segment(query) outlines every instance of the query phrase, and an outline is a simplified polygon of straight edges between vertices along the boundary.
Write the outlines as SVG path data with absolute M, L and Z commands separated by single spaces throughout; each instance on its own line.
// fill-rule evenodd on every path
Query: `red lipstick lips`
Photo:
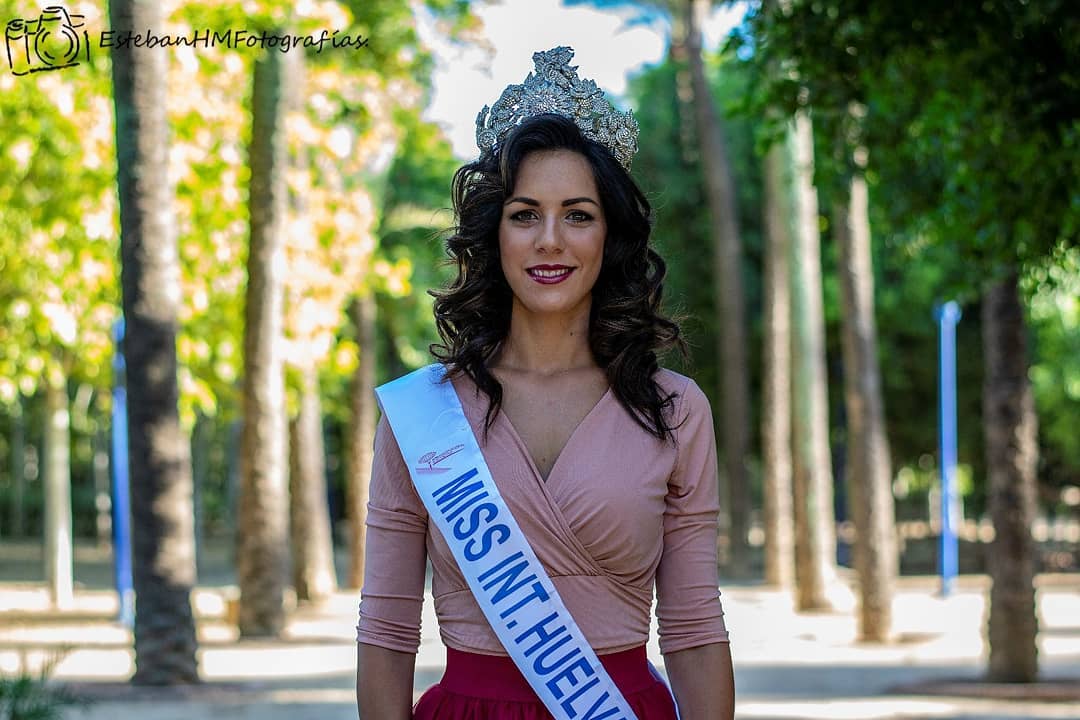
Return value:
M 575 268 L 569 266 L 559 265 L 538 265 L 527 268 L 526 271 L 532 279 L 541 284 L 557 284 L 569 277 Z

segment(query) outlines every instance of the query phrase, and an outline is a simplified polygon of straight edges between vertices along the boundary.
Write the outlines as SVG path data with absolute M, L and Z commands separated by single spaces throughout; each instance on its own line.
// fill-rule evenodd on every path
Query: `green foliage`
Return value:
M 1044 479 L 1056 487 L 1080 483 L 1080 445 L 1077 441 L 1077 420 L 1080 416 L 1080 248 L 1073 247 L 1035 268 L 1026 281 L 1031 299 L 1029 303 L 1029 321 L 1034 337 L 1036 351 L 1030 374 L 1040 418 L 1040 430 L 1045 450 L 1042 457 Z
M 273 0 L 238 5 L 173 2 L 165 8 L 166 22 L 156 33 L 187 37 L 197 30 L 282 28 L 293 34 L 332 32 L 369 38 L 364 49 L 305 50 L 308 84 L 288 126 L 292 156 L 300 169 L 287 177 L 294 199 L 303 200 L 305 224 L 290 227 L 293 290 L 289 334 L 293 347 L 316 348 L 330 407 L 345 408 L 345 388 L 360 351 L 348 335 L 344 308 L 351 293 L 371 291 L 397 296 L 411 291 L 410 270 L 435 265 L 411 250 L 375 253 L 386 175 L 404 129 L 402 118 L 422 107 L 432 62 L 415 32 L 414 7 L 422 7 L 435 18 L 440 31 L 462 38 L 478 26 L 466 3 L 459 0 L 344 2 L 321 0 L 300 6 Z M 113 115 L 108 51 L 93 48 L 90 64 L 17 78 L 0 67 L 0 178 L 0 403 L 7 420 L 21 392 L 29 416 L 39 416 L 37 388 L 48 373 L 62 371 L 72 380 L 74 517 L 88 519 L 77 531 L 88 531 L 94 518 L 92 460 L 84 448 L 108 421 L 112 326 L 119 313 L 119 232 L 116 205 Z M 181 416 L 189 430 L 200 415 L 221 417 L 206 471 L 221 486 L 227 471 L 228 429 L 237 415 L 242 353 L 242 317 L 248 223 L 246 203 L 251 70 L 258 48 L 169 48 L 170 177 L 175 189 L 174 215 L 179 249 L 181 305 L 177 337 Z M 79 2 L 68 5 L 72 13 L 84 13 L 91 39 L 108 24 L 103 8 Z M 40 506 L 41 483 L 29 482 L 23 508 Z M 405 325 L 403 348 L 423 347 L 422 332 Z M 26 6 L 0 0 L 0 10 L 7 19 L 25 16 Z M 12 487 L 9 462 L 0 467 L 0 498 Z M 38 442 L 41 427 L 27 424 L 25 443 Z M 414 164 L 442 158 L 432 144 Z M 431 168 L 448 187 L 450 172 L 438 163 Z
M 676 353 L 664 360 L 669 366 L 692 374 L 713 398 L 719 387 L 720 368 L 716 353 L 719 325 L 713 280 L 713 242 L 695 128 L 688 108 L 680 107 L 678 99 L 678 65 L 669 60 L 634 77 L 630 88 L 636 117 L 641 128 L 639 154 L 634 158 L 633 173 L 653 206 L 655 221 L 653 238 L 669 269 L 664 291 L 667 311 L 679 318 L 690 350 L 690 365 L 684 365 Z M 735 178 L 740 234 L 744 251 L 744 287 L 747 294 L 747 314 L 751 321 L 748 360 L 754 389 L 758 386 L 761 289 L 761 187 L 760 164 L 755 151 L 754 118 L 732 114 L 731 107 L 751 86 L 754 78 L 731 56 L 719 55 L 706 58 L 713 99 L 723 120 L 728 154 Z
M 1080 78 L 1074 70 L 1080 63 L 1080 18 L 1069 0 L 927 4 L 892 2 L 867 4 L 850 0 L 794 0 L 782 11 L 773 6 L 758 8 L 735 42 L 770 82 L 763 83 L 753 101 L 756 108 L 779 107 L 789 111 L 809 102 L 824 138 L 837 138 L 840 120 L 853 100 L 868 107 L 864 130 L 875 174 L 889 192 L 888 210 L 893 224 L 912 241 L 957 244 L 963 252 L 963 272 L 947 277 L 952 294 L 978 292 L 982 285 L 1015 264 L 1034 262 L 1077 236 L 1080 190 L 1075 183 L 1077 159 L 1061 149 L 1076 146 L 1080 115 Z M 782 73 L 764 73 L 768 67 L 782 67 Z M 821 162 L 818 167 L 828 178 L 829 168 Z
M 376 227 L 383 210 L 388 165 L 403 132 L 398 114 L 411 112 L 422 104 L 432 59 L 420 45 L 410 4 L 398 2 L 336 2 L 326 0 L 308 5 L 303 16 L 289 3 L 261 2 L 254 17 L 236 6 L 179 5 L 171 18 L 179 35 L 201 27 L 284 27 L 293 33 L 317 35 L 324 30 L 369 38 L 364 49 L 307 50 L 304 86 L 288 124 L 292 168 L 287 176 L 294 209 L 287 241 L 286 331 L 290 364 L 317 363 L 325 386 L 337 395 L 345 387 L 361 351 L 347 332 L 346 304 L 353 293 L 387 288 L 400 294 L 407 289 L 408 262 L 376 258 Z M 190 428 L 197 414 L 236 416 L 241 362 L 244 263 L 248 230 L 246 209 L 250 82 L 254 53 L 222 49 L 177 54 L 177 62 L 170 75 L 175 154 L 185 159 L 176 189 L 185 299 L 178 349 L 181 361 L 182 415 Z M 465 32 L 475 22 L 464 3 L 433 0 L 424 6 L 452 32 Z M 344 394 L 328 398 L 328 409 L 344 411 L 348 404 Z
M 443 248 L 443 237 L 453 226 L 450 192 L 451 179 L 460 162 L 454 158 L 449 144 L 440 130 L 434 125 L 420 121 L 415 113 L 399 117 L 405 133 L 396 158 L 389 171 L 383 219 L 378 232 L 381 256 L 385 262 L 411 267 L 410 285 L 416 290 L 407 294 L 384 283 L 382 296 L 390 302 L 380 302 L 379 322 L 384 331 L 379 334 L 393 342 L 384 355 L 389 376 L 399 370 L 412 369 L 429 361 L 428 345 L 438 340 L 433 321 L 432 299 L 424 290 L 443 285 L 453 277 L 453 270 L 447 263 Z
M 776 136 L 776 125 L 798 107 L 812 107 L 817 138 L 817 179 L 824 216 L 846 167 L 834 155 L 851 102 L 865 106 L 862 140 L 868 148 L 879 340 L 890 439 L 896 466 L 912 465 L 921 453 L 936 449 L 936 329 L 930 318 L 935 302 L 954 297 L 965 307 L 958 329 L 960 457 L 971 462 L 976 480 L 984 475 L 980 404 L 982 384 L 979 296 L 985 286 L 1013 267 L 1027 271 L 1033 341 L 1032 378 L 1042 425 L 1043 481 L 1059 485 L 1080 474 L 1073 432 L 1080 412 L 1067 393 L 1078 338 L 1064 290 L 1050 290 L 1045 278 L 1075 278 L 1077 272 L 1067 250 L 1080 236 L 1080 156 L 1077 152 L 1080 123 L 1080 18 L 1067 0 L 925 4 L 897 2 L 860 3 L 853 0 L 793 0 L 789 3 L 758 3 L 732 41 L 732 48 L 766 80 L 744 98 L 743 111 L 756 118 L 776 107 L 772 125 L 759 133 L 767 140 Z M 826 308 L 831 321 L 837 306 L 827 286 Z M 827 267 L 833 252 L 824 244 Z M 830 357 L 840 351 L 830 340 Z
M 0 675 L 0 720 L 59 720 L 64 717 L 64 708 L 75 705 L 86 705 L 86 701 L 79 698 L 63 687 L 53 686 L 48 683 L 48 676 L 53 665 L 49 664 L 36 675 L 25 671 L 13 676 Z
M 0 405 L 11 405 L 17 392 L 31 396 L 48 373 L 60 373 L 101 386 L 108 382 L 112 345 L 109 332 L 117 313 L 118 291 L 115 258 L 117 252 L 111 105 L 107 93 L 109 74 L 103 63 L 86 63 L 58 72 L 13 76 L 4 62 L 0 76 L 0 124 L 4 134 L 0 162 L 0 272 L 5 281 L 0 286 Z M 0 14 L 17 19 L 27 7 L 0 1 Z
M 635 99 L 635 115 L 641 128 L 638 155 L 634 158 L 633 172 L 652 204 L 655 217 L 653 240 L 668 266 L 668 277 L 664 288 L 666 310 L 682 321 L 684 336 L 689 345 L 692 371 L 699 384 L 706 388 L 717 388 L 718 371 L 714 359 L 718 331 L 712 287 L 710 230 L 700 164 L 692 140 L 683 133 L 692 131 L 683 124 L 676 92 L 676 65 L 667 62 L 638 75 L 631 83 L 630 92 Z M 677 355 L 672 355 L 673 366 L 682 369 Z

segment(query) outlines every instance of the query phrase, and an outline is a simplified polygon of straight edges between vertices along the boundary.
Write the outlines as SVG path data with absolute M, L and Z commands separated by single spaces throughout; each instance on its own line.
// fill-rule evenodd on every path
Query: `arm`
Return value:
M 365 556 L 362 598 L 359 609 L 356 692 L 359 715 L 362 720 L 410 720 L 411 714 L 415 658 L 420 642 L 420 628 L 425 580 L 427 515 L 413 485 L 385 416 L 377 427 L 366 525 Z
M 729 643 L 713 643 L 667 654 L 665 658 L 665 667 L 680 710 L 681 720 L 732 720 L 734 716 L 734 678 Z
M 731 654 L 720 600 L 716 543 L 719 502 L 715 438 L 708 400 L 697 385 L 691 381 L 684 390 L 678 416 L 686 419 L 676 432 L 677 459 L 669 480 L 664 521 L 663 549 L 656 577 L 657 607 L 660 635 L 660 647 L 683 720 L 732 720 L 734 713 L 734 687 Z
M 360 720 L 410 720 L 412 716 L 412 697 L 416 654 L 392 650 L 360 642 L 358 646 L 356 695 Z

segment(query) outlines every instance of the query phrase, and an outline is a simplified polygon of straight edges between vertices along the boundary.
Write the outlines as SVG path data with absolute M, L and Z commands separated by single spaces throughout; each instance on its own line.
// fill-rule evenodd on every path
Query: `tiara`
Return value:
M 533 53 L 535 72 L 530 73 L 522 84 L 508 86 L 492 107 L 485 105 L 478 115 L 476 123 L 476 140 L 481 153 L 494 152 L 510 131 L 527 118 L 544 113 L 555 113 L 573 120 L 585 137 L 604 145 L 628 172 L 637 148 L 638 125 L 630 110 L 624 113 L 616 110 L 593 81 L 579 79 L 576 66 L 568 65 L 575 52 L 570 47 L 560 46 L 547 51 Z

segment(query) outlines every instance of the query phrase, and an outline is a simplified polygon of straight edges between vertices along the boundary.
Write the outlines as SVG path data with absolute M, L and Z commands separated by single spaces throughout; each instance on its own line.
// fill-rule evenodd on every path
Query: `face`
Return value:
M 504 206 L 499 228 L 499 241 L 502 269 L 514 296 L 514 313 L 578 315 L 582 312 L 587 319 L 591 301 L 591 293 L 601 269 L 607 225 L 591 168 L 584 156 L 568 150 L 536 152 L 525 157 L 519 167 L 514 189 Z

